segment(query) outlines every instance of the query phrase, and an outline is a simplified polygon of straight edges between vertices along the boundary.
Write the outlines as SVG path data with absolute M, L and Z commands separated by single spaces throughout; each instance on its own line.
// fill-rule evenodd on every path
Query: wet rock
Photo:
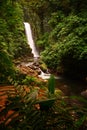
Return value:
M 41 70 L 39 69 L 36 70 L 38 74 L 39 76 L 41 74 Z
M 87 90 L 86 90 L 82 92 L 81 91 L 81 95 L 85 98 L 87 98 Z
M 34 62 L 33 65 L 39 67 L 39 63 L 38 62 Z

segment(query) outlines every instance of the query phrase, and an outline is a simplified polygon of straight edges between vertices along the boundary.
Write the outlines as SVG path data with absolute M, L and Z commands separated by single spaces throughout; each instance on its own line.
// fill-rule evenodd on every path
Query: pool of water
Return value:
M 64 77 L 59 77 L 61 78 L 57 78 L 56 81 L 56 87 L 63 91 L 64 94 L 68 96 L 77 95 L 75 96 L 81 95 L 81 92 L 87 89 L 87 83 L 81 82 L 83 81 L 71 80 Z

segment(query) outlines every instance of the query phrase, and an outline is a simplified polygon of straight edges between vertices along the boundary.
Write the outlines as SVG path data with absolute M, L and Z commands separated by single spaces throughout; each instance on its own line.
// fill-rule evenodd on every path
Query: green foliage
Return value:
M 26 92 L 24 87 L 22 86 L 24 85 L 19 85 L 15 84 L 15 91 L 12 95 L 12 97 L 10 93 L 8 93 L 8 99 L 6 103 L 6 107 L 1 111 L 0 116 L 1 117 L 5 117 L 3 121 L 0 125 L 0 128 L 6 130 L 18 130 L 27 130 L 25 129 L 37 130 L 41 129 L 42 130 L 54 130 L 52 129 L 59 130 L 66 130 L 64 129 L 71 130 L 77 130 L 81 128 L 82 130 L 83 128 L 86 129 L 87 127 L 86 125 L 87 121 L 87 102 L 85 99 L 78 97 L 78 100 L 85 104 L 82 106 L 74 105 L 71 99 L 67 100 L 67 98 L 64 97 L 56 100 L 56 101 L 54 104 L 55 98 L 50 99 L 46 100 L 38 101 L 36 100 L 37 90 Z M 54 86 L 54 79 L 53 74 L 50 79 L 50 83 Z M 50 92 L 52 92 L 51 94 L 55 93 L 54 92 L 53 87 L 52 89 Z M 40 108 L 39 109 L 36 105 L 39 103 L 40 104 Z M 10 115 L 6 116 L 8 112 L 12 112 Z M 77 97 L 72 97 L 72 99 L 77 99 Z M 48 107 L 47 107 L 49 104 L 49 110 Z M 45 107 L 44 109 L 41 107 Z M 2 96 L 1 94 L 0 96 Z M 67 104 L 66 102 L 67 101 Z
M 60 69 L 65 73 L 73 75 L 77 74 L 77 76 L 81 77 L 85 77 L 87 74 L 87 68 L 86 70 L 87 62 L 87 53 L 86 49 L 87 47 L 86 43 L 87 41 L 86 37 L 87 27 L 87 19 L 81 13 L 77 15 L 73 14 L 74 13 L 70 14 L 66 17 L 63 15 L 59 18 L 59 12 L 57 13 L 53 13 L 52 18 L 50 21 L 50 23 L 54 28 L 50 34 L 49 36 L 50 40 L 49 38 L 50 45 L 48 49 L 47 47 L 44 52 L 42 54 L 42 59 L 45 61 L 49 68 L 53 69 L 54 70 L 58 70 L 58 68 L 62 68 Z M 57 22 L 58 20 L 58 24 Z
M 47 67 L 45 63 L 41 60 L 39 62 L 40 69 L 44 72 L 47 72 Z
M 33 21 L 33 26 L 35 23 L 34 29 L 38 32 L 40 30 L 39 34 L 43 34 L 43 32 L 50 32 L 43 35 L 38 42 L 39 47 L 40 46 L 41 50 L 46 50 L 42 54 L 42 58 L 50 69 L 57 71 L 60 69 L 64 72 L 73 74 L 83 75 L 87 76 L 87 19 L 87 1 L 71 0 L 64 0 L 60 1 L 56 0 L 29 0 L 31 1 L 22 0 L 19 4 L 18 1 L 8 0 L 1 0 L 0 3 L 0 33 L 0 79 L 2 82 L 2 79 L 8 78 L 9 75 L 13 74 L 12 70 L 13 68 L 11 60 L 11 56 L 18 58 L 19 56 L 28 52 L 28 48 L 26 46 L 26 42 L 24 34 L 23 16 L 23 12 L 20 4 L 21 2 L 25 12 L 27 6 L 29 12 L 25 19 L 30 19 L 30 21 Z M 0 113 L 0 117 L 7 114 L 9 110 L 14 110 L 13 114 L 9 116 L 4 120 L 3 124 L 0 124 L 1 129 L 25 130 L 27 129 L 34 130 L 50 130 L 56 129 L 59 130 L 63 130 L 67 129 L 68 130 L 87 129 L 87 107 L 86 105 L 82 107 L 74 106 L 74 107 L 70 104 L 67 105 L 63 100 L 57 100 L 56 104 L 47 111 L 35 108 L 36 101 L 32 99 L 37 94 L 37 90 L 31 93 L 26 93 L 26 95 L 23 93 L 25 92 L 22 86 L 19 88 L 17 88 L 17 92 L 15 97 L 10 97 L 7 103 L 7 107 Z M 20 82 L 23 80 L 22 84 L 40 84 L 32 77 L 25 77 L 25 75 L 18 74 L 16 78 L 19 78 Z M 54 86 L 54 79 L 52 76 L 49 81 L 48 87 L 51 94 L 54 94 L 55 87 Z M 19 115 L 16 117 L 12 118 L 15 114 Z M 40 28 L 35 29 L 39 25 L 40 23 Z M 6 126 L 6 122 L 10 120 L 10 121 Z M 48 19 L 49 23 L 50 28 L 48 28 Z M 22 4 L 24 3 L 27 5 L 25 6 Z M 14 84 L 17 86 L 17 83 Z M 86 102 L 85 100 L 85 104 L 87 104 Z
M 40 51 L 43 50 L 48 46 L 49 46 L 48 41 L 48 35 L 49 37 L 48 33 L 43 34 L 45 35 L 41 35 L 43 36 L 39 38 L 41 39 L 38 39 L 36 43 L 40 49 Z
M 21 82 L 24 84 L 28 85 L 32 85 L 36 83 L 36 78 L 31 76 L 26 76 L 26 78 Z
M 50 94 L 54 94 L 55 92 L 55 80 L 54 75 L 51 75 L 48 81 L 48 90 Z
M 1 66 L 0 73 L 0 82 L 8 78 L 9 75 L 13 76 L 12 75 L 13 71 L 12 58 L 18 58 L 19 56 L 23 56 L 27 54 L 31 54 L 31 50 L 28 46 L 25 38 L 26 38 L 24 31 L 23 18 L 23 11 L 19 2 L 17 1 L 13 1 L 7 0 L 9 1 L 1 1 L 0 4 L 0 17 L 1 15 L 0 20 L 0 68 Z
M 4 49 L 4 51 L 0 50 L 0 69 L 1 67 L 0 72 L 0 83 L 4 83 L 8 82 L 8 77 L 11 76 L 13 77 L 14 75 L 14 69 L 13 64 L 9 55 Z
M 14 56 L 15 54 L 16 56 L 17 57 L 23 54 L 23 48 L 26 52 L 27 49 L 28 51 L 26 41 L 25 39 L 26 37 L 24 33 L 23 16 L 23 11 L 20 4 L 21 3 L 15 2 L 14 6 L 10 1 L 8 2 L 7 0 L 6 3 L 2 5 L 0 12 L 1 16 L 0 21 L 0 27 L 1 33 L 0 31 L 0 36 L 2 36 L 2 41 L 3 39 L 8 48 L 7 49 L 10 54 Z M 21 52 L 20 50 L 21 48 Z M 18 53 L 18 56 L 17 55 Z
M 50 69 L 66 73 L 76 74 L 84 77 L 87 75 L 87 71 L 86 67 L 87 63 L 87 45 L 86 47 L 87 38 L 86 34 L 87 30 L 87 12 L 86 14 L 87 8 L 86 1 L 82 1 L 74 0 L 75 1 L 70 0 L 56 1 L 58 0 L 41 1 L 43 2 L 36 0 L 38 1 L 33 1 L 31 0 L 30 3 L 30 9 L 34 11 L 37 15 L 41 21 L 38 20 L 38 17 L 37 20 L 39 24 L 42 22 L 43 24 L 44 32 L 43 37 L 40 33 L 39 36 L 40 36 L 38 40 L 37 41 L 38 46 L 39 46 L 41 51 L 43 51 L 41 54 L 42 58 Z M 40 14 L 41 16 L 41 14 L 37 11 L 41 10 L 41 13 L 44 14 L 41 20 Z M 73 73 L 74 71 L 72 70 L 76 70 L 75 73 Z M 34 22 L 35 24 L 36 22 L 33 18 Z M 74 66 L 72 69 L 71 66 Z M 45 12 L 49 12 L 49 16 L 48 13 Z M 46 6 L 46 7 L 44 6 L 45 4 Z M 39 30 L 39 29 L 40 28 L 36 29 Z M 85 62 L 84 60 L 85 58 Z
M 52 46 L 51 46 L 45 49 L 46 50 L 42 52 L 41 55 L 42 60 L 46 63 L 48 68 L 50 68 L 50 69 L 55 71 L 59 63 L 58 56 L 58 51 L 56 45 Z
M 86 128 L 87 116 L 87 108 L 84 110 L 81 108 L 77 106 L 78 107 L 73 107 L 69 104 L 65 103 L 64 99 L 57 100 L 53 107 L 46 111 L 39 109 L 38 110 L 35 106 L 36 102 L 35 100 L 27 100 L 30 98 L 30 94 L 28 92 L 24 97 L 22 93 L 20 96 L 20 92 L 18 95 L 18 90 L 15 97 L 8 95 L 8 100 L 6 108 L 4 108 L 0 114 L 0 117 L 6 115 L 10 110 L 14 112 L 10 115 L 8 116 L 4 116 L 6 117 L 2 124 L 0 124 L 0 128 L 3 129 L 8 130 L 24 130 L 28 129 L 35 130 L 41 129 L 42 130 L 54 130 L 52 129 L 59 130 L 66 130 L 64 129 L 71 130 L 77 130 L 81 128 L 82 130 L 83 128 L 86 129 L 87 127 Z M 84 112 L 85 110 L 85 115 L 83 114 Z M 23 93 L 25 92 L 20 89 L 22 91 Z

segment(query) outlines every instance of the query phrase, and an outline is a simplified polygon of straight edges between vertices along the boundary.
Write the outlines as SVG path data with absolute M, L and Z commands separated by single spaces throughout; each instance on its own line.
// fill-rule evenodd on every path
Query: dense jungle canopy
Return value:
M 13 74 L 13 60 L 19 57 L 24 56 L 30 54 L 31 56 L 31 50 L 27 45 L 23 22 L 25 21 L 30 23 L 32 27 L 34 39 L 41 53 L 41 59 L 47 64 L 48 68 L 55 72 L 60 73 L 64 73 L 68 75 L 73 76 L 71 75 L 81 78 L 86 78 L 87 74 L 87 1 L 85 0 L 84 1 L 80 0 L 20 0 L 22 1 L 16 0 L 0 0 L 0 80 L 2 81 L 3 79 L 8 77 L 8 76 Z

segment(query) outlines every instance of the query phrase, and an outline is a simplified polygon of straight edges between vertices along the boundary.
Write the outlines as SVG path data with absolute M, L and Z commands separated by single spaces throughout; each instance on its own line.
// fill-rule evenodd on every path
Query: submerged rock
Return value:
M 86 90 L 81 92 L 81 95 L 85 98 L 87 98 L 87 88 Z

